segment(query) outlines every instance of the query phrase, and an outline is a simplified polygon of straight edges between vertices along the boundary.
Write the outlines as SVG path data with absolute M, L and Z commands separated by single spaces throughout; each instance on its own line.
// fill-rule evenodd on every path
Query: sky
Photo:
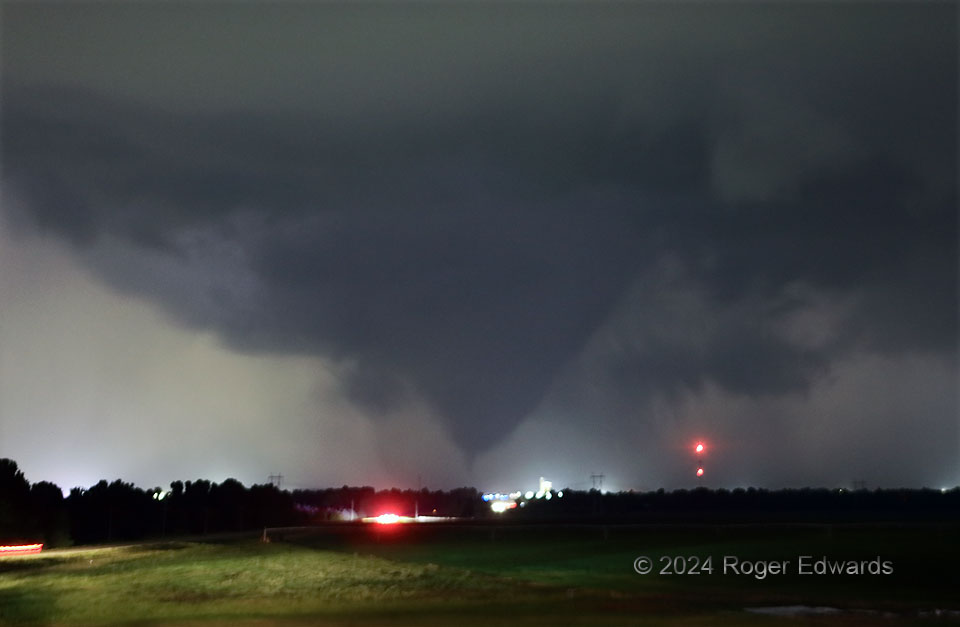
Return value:
M 955 3 L 363 2 L 4 2 L 0 7 L 0 454 L 18 461 L 30 481 L 50 480 L 65 488 L 120 478 L 146 487 L 195 478 L 261 483 L 282 472 L 285 487 L 363 486 L 531 490 L 542 475 L 560 486 L 586 490 L 601 473 L 607 490 L 713 487 L 936 487 L 960 484 L 958 352 L 958 8 Z M 706 442 L 703 479 L 696 479 L 696 441 Z

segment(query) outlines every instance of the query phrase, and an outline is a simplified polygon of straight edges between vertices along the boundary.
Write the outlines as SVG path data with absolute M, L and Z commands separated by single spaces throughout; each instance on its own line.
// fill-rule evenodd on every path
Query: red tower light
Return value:
M 697 477 L 702 477 L 704 473 L 704 469 L 701 467 L 699 468 L 698 468 L 696 473 Z
M 702 453 L 704 449 L 704 445 L 701 443 L 697 443 L 695 450 L 698 453 Z

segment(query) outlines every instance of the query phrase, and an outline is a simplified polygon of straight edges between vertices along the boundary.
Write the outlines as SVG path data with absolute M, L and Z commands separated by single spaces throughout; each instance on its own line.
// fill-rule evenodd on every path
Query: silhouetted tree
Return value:
M 52 483 L 43 481 L 32 485 L 30 492 L 31 507 L 35 527 L 40 533 L 43 541 L 47 546 L 54 547 L 70 546 L 71 542 L 68 513 L 61 488 Z
M 0 536 L 9 540 L 21 540 L 31 535 L 31 514 L 29 506 L 30 502 L 30 485 L 14 460 L 4 458 L 0 460 Z
M 211 486 L 211 482 L 206 480 L 186 481 L 183 496 L 185 506 L 188 512 L 189 528 L 190 533 L 209 533 L 209 502 Z
M 213 484 L 210 491 L 210 505 L 215 515 L 214 525 L 217 530 L 232 531 L 238 531 L 244 529 L 244 505 L 247 498 L 247 490 L 240 482 L 233 478 L 229 478 L 219 485 Z

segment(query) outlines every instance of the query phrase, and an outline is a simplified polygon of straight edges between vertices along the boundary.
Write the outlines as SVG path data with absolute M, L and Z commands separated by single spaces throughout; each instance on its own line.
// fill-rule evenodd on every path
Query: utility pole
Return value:
M 417 493 L 415 497 L 415 517 L 414 515 L 415 520 L 419 518 L 418 507 L 418 502 L 421 490 L 421 486 L 422 484 L 421 480 L 421 476 L 418 472 L 418 486 Z

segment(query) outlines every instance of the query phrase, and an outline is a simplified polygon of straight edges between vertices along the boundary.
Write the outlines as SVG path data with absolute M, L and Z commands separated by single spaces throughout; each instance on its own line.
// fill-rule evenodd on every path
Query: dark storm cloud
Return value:
M 253 294 L 218 281 L 223 298 L 219 307 L 194 296 L 168 293 L 154 271 L 108 257 L 100 268 L 116 285 L 158 296 L 192 324 L 220 329 L 232 344 L 248 350 L 321 351 L 344 359 L 359 358 L 361 371 L 349 388 L 358 398 L 383 403 L 384 383 L 401 374 L 449 415 L 458 417 L 454 431 L 464 440 L 503 430 L 535 405 L 552 376 L 598 323 L 642 257 L 635 249 L 642 241 L 631 216 L 632 202 L 614 191 L 572 191 L 548 201 L 489 191 L 500 184 L 494 164 L 469 155 L 461 161 L 441 158 L 445 146 L 425 147 L 423 155 L 384 154 L 379 145 L 317 147 L 314 137 L 241 121 L 227 134 L 222 123 L 187 137 L 181 124 L 164 125 L 163 116 L 127 120 L 122 109 L 109 110 L 105 120 L 82 121 L 62 136 L 42 127 L 43 112 L 9 97 L 6 109 L 23 122 L 9 132 L 13 180 L 58 153 L 68 159 L 42 178 L 58 179 L 59 194 L 33 194 L 31 205 L 40 226 L 63 231 L 83 244 L 96 235 L 111 235 L 177 257 L 199 254 L 198 275 L 212 271 L 205 252 L 213 242 L 237 241 L 258 287 Z M 99 137 L 118 127 L 150 130 L 153 152 L 136 145 L 104 161 L 74 148 L 72 142 Z M 213 159 L 209 166 L 190 159 L 193 142 L 204 152 L 217 145 L 234 165 Z M 245 224 L 231 226 L 226 217 L 234 212 L 254 214 Z M 189 162 L 171 165 L 162 159 L 169 149 Z M 259 148 L 277 141 L 287 144 L 279 153 Z M 88 201 L 90 189 L 110 195 L 99 202 Z M 44 94 L 38 102 L 63 101 L 69 96 Z M 37 151 L 37 137 L 54 143 Z M 70 224 L 63 216 L 83 216 Z M 193 229 L 199 238 L 182 237 Z M 243 137 L 248 127 L 256 138 Z
M 5 7 L 3 101 L 4 185 L 24 199 L 23 221 L 72 240 L 93 268 L 115 287 L 154 299 L 188 325 L 213 329 L 239 350 L 320 353 L 354 365 L 346 391 L 381 412 L 412 392 L 425 397 L 446 418 L 458 445 L 475 452 L 497 441 L 538 405 L 550 384 L 619 306 L 631 336 L 601 359 L 616 390 L 654 393 L 696 388 L 709 381 L 735 393 L 769 396 L 804 389 L 835 357 L 853 349 L 950 353 L 956 349 L 956 190 L 942 174 L 956 174 L 956 21 L 949 6 L 682 8 L 613 5 L 562 8 L 560 18 L 533 7 L 505 7 L 495 20 L 484 7 L 423 9 L 313 7 L 98 7 L 88 25 L 106 38 L 99 44 L 68 25 L 74 8 Z M 805 285 L 829 299 L 852 299 L 829 340 L 804 344 L 777 330 L 812 303 L 808 296 L 791 297 L 790 285 Z M 41 17 L 60 25 L 67 40 L 90 48 L 90 63 L 78 62 L 38 31 Z M 675 259 L 682 270 L 673 284 L 655 273 L 663 258 Z M 220 27 L 209 21 L 222 11 L 235 16 Z M 199 31 L 176 31 L 194 19 Z M 30 56 L 44 43 L 46 60 Z

